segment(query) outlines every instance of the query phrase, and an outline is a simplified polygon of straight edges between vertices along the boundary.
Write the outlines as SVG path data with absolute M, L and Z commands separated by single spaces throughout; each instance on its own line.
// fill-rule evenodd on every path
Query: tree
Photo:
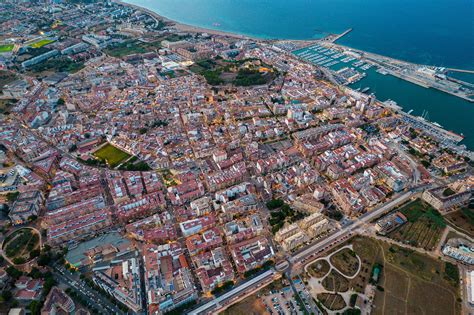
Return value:
M 457 266 L 449 262 L 445 262 L 445 277 L 449 280 L 457 284 L 459 280 L 459 271 Z
M 29 309 L 32 315 L 40 314 L 40 312 L 41 306 L 39 301 L 35 301 L 35 300 L 31 302 L 29 306 Z
M 6 196 L 8 201 L 10 202 L 14 202 L 17 198 L 19 194 L 19 192 L 15 192 L 11 193 L 7 193 L 7 195 Z
M 23 274 L 21 271 L 12 266 L 11 266 L 7 268 L 6 271 L 9 276 L 16 280 L 17 279 Z
M 26 261 L 27 260 L 23 257 L 17 257 L 13 259 L 13 263 L 18 265 L 19 264 L 24 264 Z
M 40 250 L 38 249 L 34 249 L 36 250 L 31 251 L 29 256 L 31 260 L 32 259 L 38 257 L 40 254 Z
M 51 257 L 49 252 L 44 253 L 40 254 L 39 258 L 38 258 L 37 262 L 39 266 L 48 266 L 51 261 Z
M 4 290 L 1 295 L 4 301 L 10 301 L 12 299 L 13 295 L 11 291 L 9 290 Z
M 56 282 L 53 277 L 51 273 L 47 273 L 45 276 L 45 282 L 43 288 L 43 296 L 47 296 L 52 287 L 56 284 Z
M 34 267 L 33 267 L 31 271 L 28 275 L 29 276 L 35 279 L 39 279 L 42 275 L 42 274 L 38 268 Z
M 9 206 L 7 204 L 3 204 L 3 206 L 0 206 L 0 211 L 4 213 L 2 214 L 6 215 L 4 216 L 8 215 L 10 207 L 9 209 Z
M 69 147 L 69 152 L 75 152 L 73 151 L 77 150 L 77 145 L 76 144 L 72 144 L 70 148 Z
M 266 204 L 269 209 L 272 210 L 280 207 L 283 206 L 284 203 L 283 200 L 279 199 L 273 199 L 270 201 L 266 203 L 268 204 Z

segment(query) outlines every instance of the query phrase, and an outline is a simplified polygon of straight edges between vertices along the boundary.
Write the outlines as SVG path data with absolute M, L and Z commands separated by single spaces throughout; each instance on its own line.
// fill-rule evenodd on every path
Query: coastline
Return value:
M 314 38 L 302 39 L 280 38 L 266 38 L 255 36 L 240 34 L 236 32 L 211 29 L 206 27 L 196 26 L 179 22 L 159 14 L 142 6 L 133 4 L 119 0 L 110 0 L 113 2 L 121 5 L 130 7 L 136 10 L 141 11 L 151 16 L 157 20 L 161 20 L 166 23 L 170 24 L 177 32 L 202 33 L 206 33 L 212 35 L 217 35 L 241 39 L 248 39 L 260 42 L 282 42 L 287 41 L 303 43 L 310 45 L 317 42 L 321 42 L 322 37 L 318 39 Z M 380 57 L 389 60 L 401 62 L 414 65 L 431 66 L 435 67 L 439 65 L 431 64 L 417 63 L 397 58 L 387 56 L 346 45 L 337 43 L 336 43 L 337 40 L 329 43 L 334 46 L 357 52 Z M 450 68 L 452 71 L 461 72 L 473 73 L 474 69 Z M 328 33 L 328 35 L 339 35 L 341 34 L 336 34 Z
M 298 39 L 268 38 L 268 39 L 260 37 L 241 34 L 235 32 L 212 29 L 205 27 L 195 26 L 183 23 L 177 21 L 161 15 L 153 11 L 142 6 L 137 5 L 129 3 L 119 0 L 110 0 L 113 2 L 121 5 L 130 7 L 138 11 L 141 11 L 151 16 L 157 20 L 161 20 L 166 23 L 169 23 L 175 30 L 179 32 L 198 33 L 206 33 L 212 35 L 217 35 L 229 37 L 239 39 L 244 39 L 263 42 L 288 41 L 306 43 L 310 44 L 318 41 L 321 39 Z
M 198 33 L 206 33 L 211 35 L 215 35 L 238 39 L 244 39 L 251 40 L 262 43 L 285 42 L 285 41 L 292 42 L 299 42 L 307 45 L 311 45 L 315 43 L 321 42 L 321 39 L 279 39 L 277 38 L 269 39 L 253 36 L 245 35 L 233 32 L 210 29 L 205 27 L 195 26 L 183 23 L 170 19 L 142 6 L 129 3 L 119 0 L 112 0 L 112 2 L 129 7 L 149 15 L 156 20 L 160 20 L 168 24 L 169 24 L 169 29 L 174 30 L 177 32 Z M 327 43 L 330 45 L 357 52 L 380 57 L 394 61 L 415 65 L 415 63 L 389 57 L 369 52 L 359 49 L 341 44 L 338 44 L 334 42 Z M 407 81 L 415 85 L 419 85 L 418 83 Z M 406 81 L 408 80 L 405 79 L 395 76 L 397 78 Z M 443 127 L 442 129 L 446 131 L 451 131 Z M 431 65 L 424 64 L 424 66 L 429 66 Z M 330 34 L 334 36 L 338 34 Z M 456 97 L 455 95 L 451 95 L 452 97 Z
M 116 3 L 121 5 L 130 7 L 136 10 L 141 11 L 151 16 L 157 20 L 162 20 L 163 22 L 171 24 L 177 31 L 193 33 L 205 33 L 213 35 L 218 35 L 236 38 L 241 39 L 249 39 L 257 41 L 272 41 L 260 38 L 239 34 L 231 32 L 224 31 L 211 29 L 203 27 L 200 27 L 182 23 L 171 19 L 161 15 L 151 10 L 141 6 L 129 3 L 119 0 L 112 0 L 112 2 Z

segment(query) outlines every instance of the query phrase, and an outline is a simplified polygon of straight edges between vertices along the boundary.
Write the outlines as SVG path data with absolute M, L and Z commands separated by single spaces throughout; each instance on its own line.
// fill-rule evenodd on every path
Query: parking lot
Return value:
M 271 314 L 303 314 L 303 312 L 299 310 L 299 308 L 290 286 L 283 288 L 279 290 L 273 290 L 268 294 L 261 297 L 266 307 L 266 310 Z

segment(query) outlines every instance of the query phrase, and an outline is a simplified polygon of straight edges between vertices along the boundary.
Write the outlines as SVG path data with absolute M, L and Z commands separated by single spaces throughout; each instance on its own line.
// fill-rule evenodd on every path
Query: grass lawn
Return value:
M 359 273 L 355 277 L 354 279 L 349 279 L 345 278 L 348 282 L 347 287 L 356 292 L 360 293 L 364 293 L 365 288 L 370 279 L 372 270 L 375 264 L 383 264 L 383 258 L 382 251 L 376 240 L 360 237 L 356 237 L 347 242 L 342 244 L 337 248 L 335 248 L 333 252 L 339 248 L 352 243 L 354 251 L 361 259 L 361 265 Z M 329 269 L 329 267 L 326 262 L 321 260 L 315 262 L 308 267 L 308 275 L 312 277 L 317 277 L 319 278 L 325 275 Z M 350 257 L 348 261 L 352 261 L 353 256 L 349 253 Z M 356 271 L 350 272 L 350 270 L 346 274 L 354 274 Z M 318 268 L 317 268 L 318 264 L 322 265 Z M 335 278 L 338 282 L 338 277 Z M 315 270 L 318 271 L 316 274 Z
M 43 39 L 41 40 L 36 42 L 32 44 L 31 45 L 32 48 L 39 48 L 49 44 L 55 41 L 53 40 L 47 39 Z
M 324 293 L 322 293 L 317 295 L 317 299 L 327 308 L 334 311 L 339 310 L 345 307 L 347 305 L 346 304 L 342 296 L 338 294 Z
M 5 239 L 3 249 L 7 257 L 11 259 L 19 258 L 23 258 L 27 261 L 31 251 L 35 249 L 39 246 L 39 235 L 33 230 L 29 228 L 23 228 L 16 231 L 10 235 Z
M 361 267 L 359 272 L 355 278 L 350 280 L 350 286 L 355 292 L 363 293 L 367 284 L 368 284 L 374 265 L 379 264 L 383 262 L 383 255 L 382 251 L 375 240 L 367 238 L 357 237 L 350 242 L 353 246 L 354 251 L 361 259 Z
M 161 45 L 159 41 L 155 42 L 146 43 L 137 41 L 130 41 L 119 44 L 109 47 L 105 49 L 105 53 L 113 57 L 120 58 L 128 55 L 135 54 L 141 54 L 154 51 L 161 48 Z
M 352 243 L 354 251 L 361 259 L 362 263 L 361 270 L 355 278 L 349 281 L 349 288 L 353 288 L 357 292 L 363 292 L 371 277 L 372 269 L 376 263 L 382 267 L 375 296 L 373 314 L 440 314 L 453 315 L 461 313 L 461 306 L 458 301 L 459 295 L 459 286 L 456 266 L 421 254 L 411 250 L 392 245 L 382 241 L 362 236 L 356 236 L 340 246 L 341 247 Z M 317 299 L 326 306 L 331 305 L 332 310 L 338 308 L 338 298 L 333 295 L 318 294 Z
M 2 92 L 2 90 L 4 86 L 13 82 L 18 79 L 15 73 L 9 71 L 1 70 L 0 71 L 0 95 Z
M 349 290 L 349 280 L 333 269 L 327 277 L 325 277 L 321 284 L 322 284 L 325 289 L 329 291 L 341 292 L 345 292 Z
M 45 76 L 51 73 L 61 72 L 65 72 L 74 73 L 84 68 L 84 64 L 81 62 L 75 62 L 62 56 L 55 58 L 49 59 L 38 64 L 32 66 L 28 69 L 28 73 L 32 75 L 40 76 L 44 75 Z
M 430 250 L 436 246 L 443 231 L 446 226 L 445 220 L 439 212 L 426 203 L 419 199 L 402 206 L 402 208 L 398 210 L 407 217 L 408 221 L 406 224 L 392 232 L 389 235 L 392 239 L 418 247 Z
M 347 248 L 340 251 L 336 254 L 331 257 L 330 259 L 333 265 L 341 272 L 345 275 L 350 277 L 354 275 L 357 271 L 359 267 L 359 262 L 356 256 L 356 253 L 348 248 Z
M 460 314 L 460 304 L 456 301 L 459 296 L 457 279 L 453 281 L 452 276 L 453 273 L 452 266 L 448 266 L 443 262 L 407 249 L 385 243 L 376 240 L 378 246 L 383 253 L 383 269 L 379 283 L 383 290 L 377 290 L 375 300 L 374 314 L 393 314 L 397 313 L 424 314 Z M 371 244 L 374 240 L 367 239 Z
M 308 273 L 312 276 L 317 278 L 321 278 L 325 276 L 328 272 L 330 268 L 330 266 L 328 262 L 324 260 L 320 260 L 313 263 L 309 266 L 308 267 Z
M 6 44 L 4 45 L 0 45 L 0 53 L 3 53 L 12 51 L 14 47 L 14 44 Z
M 115 147 L 109 143 L 107 143 L 99 149 L 92 154 L 99 159 L 101 160 L 105 160 L 110 167 L 114 168 L 129 158 L 130 156 L 129 154 Z

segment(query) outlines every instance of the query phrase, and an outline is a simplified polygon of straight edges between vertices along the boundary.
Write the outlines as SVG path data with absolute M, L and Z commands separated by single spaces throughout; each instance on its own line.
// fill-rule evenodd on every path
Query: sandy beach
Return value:
M 174 29 L 179 32 L 198 33 L 205 33 L 213 35 L 218 35 L 236 38 L 241 39 L 250 39 L 258 41 L 269 41 L 267 40 L 253 37 L 224 31 L 216 30 L 184 24 L 170 19 L 166 17 L 162 16 L 155 12 L 146 8 L 118 0 L 113 0 L 111 1 L 125 6 L 130 7 L 138 11 L 141 11 L 153 17 L 158 21 L 160 20 L 166 23 L 171 24 Z

